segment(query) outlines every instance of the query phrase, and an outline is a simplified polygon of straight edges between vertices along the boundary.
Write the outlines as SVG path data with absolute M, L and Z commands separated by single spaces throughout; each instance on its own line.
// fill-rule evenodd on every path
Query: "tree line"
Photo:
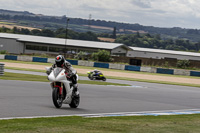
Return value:
M 181 39 L 177 39 L 175 40 L 171 39 L 167 39 L 165 40 L 161 39 L 160 35 L 158 34 L 154 35 L 146 34 L 142 34 L 136 33 L 138 34 L 126 35 L 122 35 L 117 37 L 115 42 L 120 43 L 122 43 L 129 46 L 136 47 L 150 48 L 159 49 L 175 50 L 180 51 L 184 51 L 199 52 L 200 45 L 199 41 L 198 43 L 190 42 L 189 40 Z
M 32 35 L 39 36 L 52 37 L 61 38 L 65 38 L 67 37 L 69 39 L 86 40 L 93 41 L 98 41 L 98 38 L 96 34 L 91 32 L 81 33 L 73 31 L 68 29 L 68 31 L 65 30 L 67 29 L 62 28 L 58 29 L 55 31 L 48 29 L 35 29 L 31 30 L 23 28 L 19 28 L 15 27 L 11 29 L 10 28 L 2 27 L 1 29 L 0 27 L 0 32 L 9 33 L 19 34 Z M 66 33 L 67 31 L 67 35 Z
M 128 34 L 134 34 L 129 30 L 138 31 L 142 31 L 147 32 L 151 34 L 159 34 L 163 36 L 164 38 L 168 38 L 168 36 L 173 37 L 180 38 L 178 39 L 183 39 L 185 38 L 191 41 L 197 42 L 200 41 L 199 39 L 200 31 L 199 29 L 187 29 L 178 27 L 168 28 L 163 28 L 151 26 L 144 26 L 136 23 L 134 24 L 126 23 L 122 23 L 110 21 L 100 20 L 96 20 L 92 19 L 92 20 L 77 18 L 70 18 L 70 24 L 73 25 L 89 25 L 89 24 L 97 26 L 110 27 L 116 27 L 116 31 L 119 33 Z M 13 13 L 13 15 L 5 14 L 0 14 L 0 19 L 5 20 L 24 21 L 34 22 L 38 22 L 45 27 L 50 27 L 52 28 L 56 26 L 61 28 L 61 25 L 58 24 L 62 24 L 63 27 L 66 24 L 67 18 L 64 14 L 64 16 L 51 16 L 37 15 L 29 13 L 30 14 L 24 15 L 17 15 Z M 75 30 L 76 28 L 72 26 L 72 29 Z M 53 23 L 53 26 L 50 25 Z

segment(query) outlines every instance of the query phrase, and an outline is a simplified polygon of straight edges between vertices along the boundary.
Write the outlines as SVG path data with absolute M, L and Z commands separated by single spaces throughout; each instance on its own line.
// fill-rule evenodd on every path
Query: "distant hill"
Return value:
M 6 10 L 0 9 L 0 14 L 11 15 L 11 16 L 18 15 L 34 15 L 34 14 L 27 11 L 16 11 Z
M 149 26 L 144 26 L 139 24 L 121 23 L 112 21 L 98 20 L 91 20 L 79 18 L 70 18 L 69 25 L 69 29 L 79 32 L 84 32 L 91 31 L 97 33 L 105 33 L 112 34 L 114 26 L 115 28 L 116 26 L 116 31 L 118 35 L 121 34 L 135 34 L 138 32 L 142 34 L 148 33 L 151 34 L 160 34 L 161 38 L 165 40 L 166 39 L 182 39 L 189 40 L 193 42 L 199 42 L 200 40 L 199 35 L 200 37 L 200 30 L 198 29 L 188 29 L 177 27 L 169 28 L 165 28 Z M 40 14 L 37 14 L 31 13 L 27 11 L 16 11 L 4 10 L 0 9 L 0 21 L 9 22 L 9 21 L 14 22 L 16 26 L 17 25 L 36 28 L 43 29 L 48 29 L 55 30 L 59 28 L 65 28 L 66 26 L 66 21 L 67 17 L 65 16 L 48 16 Z

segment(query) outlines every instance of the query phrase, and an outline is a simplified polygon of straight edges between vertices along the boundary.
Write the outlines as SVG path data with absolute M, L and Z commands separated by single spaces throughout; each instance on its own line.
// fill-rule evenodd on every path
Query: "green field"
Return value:
M 92 118 L 88 118 L 73 116 L 75 117 L 67 117 L 45 118 L 23 119 L 0 120 L 0 133 L 57 133 L 200 133 L 200 115 L 175 115 L 173 116 L 140 116 L 118 117 L 114 117 Z

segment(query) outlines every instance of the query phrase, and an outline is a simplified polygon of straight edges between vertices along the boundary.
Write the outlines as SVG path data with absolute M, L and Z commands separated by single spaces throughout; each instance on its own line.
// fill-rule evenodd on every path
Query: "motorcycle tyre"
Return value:
M 106 81 L 106 78 L 105 77 L 101 80 Z
M 59 88 L 54 88 L 52 92 L 52 97 L 54 105 L 56 108 L 61 108 L 63 100 L 61 98 L 61 100 L 58 104 L 59 92 Z
M 68 105 L 72 108 L 77 108 L 79 106 L 80 100 L 80 94 L 76 95 L 77 94 L 73 94 L 74 96 L 73 95 L 72 100 L 70 104 Z
M 91 76 L 90 80 L 94 80 L 94 78 L 95 77 Z

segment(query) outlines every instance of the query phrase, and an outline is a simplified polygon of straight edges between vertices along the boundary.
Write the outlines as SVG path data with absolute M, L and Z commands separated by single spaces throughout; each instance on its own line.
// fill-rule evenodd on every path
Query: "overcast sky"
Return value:
M 0 0 L 0 9 L 3 9 L 19 11 L 28 11 L 37 14 L 52 15 L 61 16 L 65 15 L 74 18 L 84 18 L 89 19 L 89 14 L 91 14 L 93 19 L 97 20 L 97 19 L 109 21 L 114 21 L 128 23 L 138 23 L 142 25 L 148 26 L 163 27 L 174 27 L 191 28 L 200 29 L 200 0 Z

